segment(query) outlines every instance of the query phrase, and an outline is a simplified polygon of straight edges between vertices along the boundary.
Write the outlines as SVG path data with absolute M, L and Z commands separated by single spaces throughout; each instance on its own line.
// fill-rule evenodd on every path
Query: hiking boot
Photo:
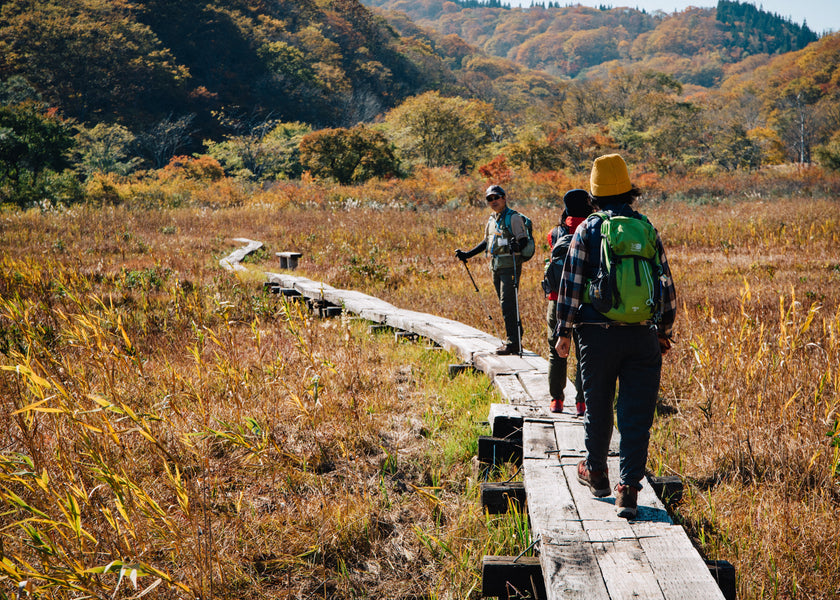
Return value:
M 550 403 L 550 411 L 553 413 L 561 413 L 563 409 L 563 399 L 552 399 Z
M 586 460 L 581 460 L 578 464 L 577 472 L 579 482 L 584 485 L 590 488 L 594 496 L 599 497 L 603 497 L 609 495 L 611 491 L 608 476 L 608 470 L 598 471 L 589 471 L 586 467 Z
M 585 402 L 581 401 L 577 401 L 579 402 L 576 402 L 576 413 L 578 417 L 580 417 L 584 416 L 586 407 Z
M 627 519 L 634 519 L 637 514 L 637 507 L 638 489 L 632 486 L 621 484 L 617 484 L 615 488 L 616 498 L 615 504 L 618 516 Z
M 504 344 L 496 349 L 495 354 L 500 355 L 510 355 L 519 354 L 520 350 L 516 345 L 512 344 Z

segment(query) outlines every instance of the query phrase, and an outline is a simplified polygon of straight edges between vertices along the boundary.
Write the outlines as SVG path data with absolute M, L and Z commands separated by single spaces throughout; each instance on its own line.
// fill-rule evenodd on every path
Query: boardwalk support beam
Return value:
M 276 255 L 279 259 L 281 269 L 293 270 L 297 268 L 299 259 L 302 255 L 301 253 L 293 252 L 277 252 Z
M 736 572 L 734 566 L 726 560 L 719 560 L 717 561 L 705 561 L 713 577 L 716 581 L 726 600 L 736 600 L 736 593 L 737 587 Z
M 342 307 L 321 299 L 310 300 L 310 309 L 314 312 L 321 318 L 327 318 L 340 316 L 342 312 Z
M 482 597 L 496 597 L 505 599 L 515 597 L 528 597 L 538 599 L 546 599 L 546 593 L 541 566 L 538 557 L 484 556 L 482 563 Z
M 478 441 L 478 463 L 496 465 L 510 462 L 518 465 L 522 463 L 522 446 L 521 439 L 517 440 L 487 436 L 479 436 Z
M 502 514 L 507 513 L 511 504 L 516 503 L 520 509 L 525 506 L 526 495 L 524 482 L 511 482 L 503 483 L 489 482 L 487 483 L 481 483 L 480 490 L 482 507 L 490 514 Z
M 649 476 L 648 480 L 655 493 L 668 508 L 672 508 L 682 500 L 683 492 L 683 484 L 682 479 L 678 476 Z
M 472 364 L 468 363 L 463 363 L 459 364 L 449 364 L 448 369 L 449 377 L 452 378 L 456 377 L 459 374 L 465 372 L 475 372 L 475 368 Z

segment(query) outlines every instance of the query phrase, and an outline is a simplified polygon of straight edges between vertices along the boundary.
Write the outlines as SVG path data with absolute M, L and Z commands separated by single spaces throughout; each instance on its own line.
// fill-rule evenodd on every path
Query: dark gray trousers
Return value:
M 512 267 L 499 267 L 492 269 L 494 286 L 501 305 L 507 339 L 505 343 L 512 344 L 516 349 L 520 348 L 521 334 L 517 325 L 518 321 L 516 290 L 521 272 L 521 264 L 517 261 L 516 270 Z
M 582 325 L 577 328 L 579 337 L 582 384 L 587 409 L 584 421 L 587 468 L 596 471 L 607 468 L 607 458 L 613 427 L 613 407 L 615 404 L 617 426 L 621 436 L 619 449 L 620 461 L 619 483 L 640 488 L 645 472 L 649 442 L 660 382 L 662 359 L 656 330 L 648 326 L 620 326 Z

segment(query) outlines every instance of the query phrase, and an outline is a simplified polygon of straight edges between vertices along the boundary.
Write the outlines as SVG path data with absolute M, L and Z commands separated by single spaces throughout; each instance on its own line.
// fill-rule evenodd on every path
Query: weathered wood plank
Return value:
M 575 537 L 549 542 L 545 541 L 541 542 L 540 559 L 542 566 L 547 600 L 611 600 L 600 573 L 600 569 L 591 546 L 583 533 Z
M 489 353 L 493 351 L 502 341 L 491 337 L 464 337 L 452 335 L 445 335 L 441 340 L 435 340 L 447 350 L 456 354 L 466 361 L 472 361 L 475 355 Z
M 504 375 L 500 374 L 493 378 L 494 385 L 498 390 L 500 394 L 504 398 L 511 404 L 526 404 L 530 403 L 530 396 L 529 396 L 516 375 Z
M 234 238 L 232 241 L 246 244 L 247 245 L 234 251 L 230 254 L 219 261 L 219 265 L 224 269 L 230 271 L 241 271 L 246 269 L 239 263 L 249 254 L 261 248 L 263 243 L 245 238 Z
M 591 527 L 586 529 L 611 599 L 645 598 L 651 600 L 664 600 L 657 578 L 639 541 L 629 529 L 610 527 L 597 528 Z
M 681 527 L 673 526 L 655 536 L 640 536 L 639 541 L 646 554 L 666 600 L 725 600 L 724 595 L 705 562 L 700 556 Z
M 547 377 L 548 369 L 548 361 L 541 356 L 533 352 L 526 350 L 523 354 L 523 358 L 527 363 L 531 365 L 534 371 L 545 374 Z
M 584 531 L 573 499 L 566 484 L 563 472 L 558 463 L 547 458 L 530 458 L 526 456 L 523 460 L 523 475 L 528 501 L 528 510 L 533 536 L 552 540 L 576 536 Z
M 542 446 L 538 441 L 529 443 L 530 448 L 523 459 L 523 470 L 533 537 L 540 539 L 540 560 L 542 565 L 547 597 L 551 600 L 589 599 L 602 600 L 609 599 L 594 552 L 584 531 L 560 463 L 544 454 L 545 447 L 553 444 L 553 428 L 550 424 L 525 421 L 525 438 L 542 440 Z
M 494 354 L 476 354 L 473 358 L 476 367 L 492 377 L 502 373 L 515 373 L 521 371 L 527 371 L 531 370 L 531 366 L 521 358 L 516 355 L 502 356 Z
M 545 452 L 556 450 L 556 441 L 553 423 L 549 420 L 543 421 L 538 421 L 529 419 L 524 421 L 523 426 L 523 458 L 542 459 L 552 455 Z
M 548 374 L 536 371 L 523 371 L 518 374 L 520 381 L 534 403 L 548 405 L 551 399 L 547 375 Z

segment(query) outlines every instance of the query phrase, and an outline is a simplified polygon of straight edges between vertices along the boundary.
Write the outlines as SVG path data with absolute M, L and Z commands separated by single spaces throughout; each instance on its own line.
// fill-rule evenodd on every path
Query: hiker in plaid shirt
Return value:
M 668 351 L 676 312 L 676 295 L 664 249 L 657 233 L 655 246 L 661 263 L 660 286 L 660 311 L 648 321 L 627 323 L 609 319 L 584 300 L 586 284 L 598 274 L 601 257 L 601 224 L 604 218 L 596 212 L 575 231 L 564 266 L 557 303 L 556 351 L 560 357 L 568 356 L 572 327 L 579 337 L 579 357 L 586 410 L 584 420 L 586 458 L 578 464 L 578 479 L 600 498 L 611 493 L 607 465 L 607 459 L 613 428 L 613 405 L 615 400 L 616 421 L 621 437 L 619 451 L 619 477 L 615 490 L 618 515 L 627 518 L 636 518 L 637 498 L 645 472 L 649 442 L 659 387 L 663 354 Z M 619 154 L 601 156 L 594 162 L 590 182 L 590 196 L 597 211 L 607 212 L 611 216 L 642 217 L 630 207 L 640 192 L 631 184 L 626 165 Z

